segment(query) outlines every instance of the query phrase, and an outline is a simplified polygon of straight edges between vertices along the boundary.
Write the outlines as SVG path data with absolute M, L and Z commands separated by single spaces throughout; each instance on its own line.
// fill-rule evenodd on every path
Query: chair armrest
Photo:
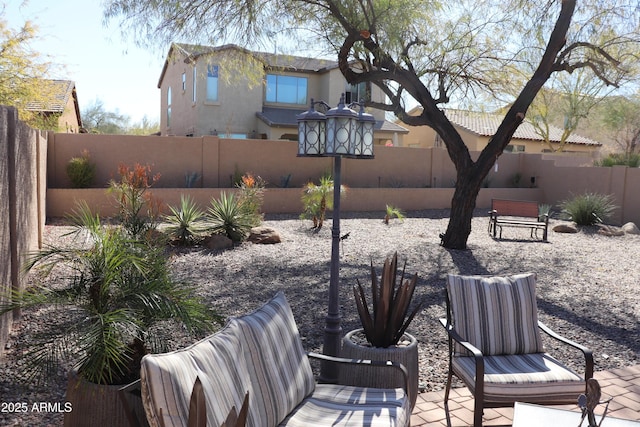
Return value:
M 118 389 L 118 395 L 124 408 L 127 419 L 130 427 L 141 427 L 143 424 L 138 418 L 135 411 L 131 405 L 130 399 L 128 398 L 127 394 L 133 395 L 136 399 L 141 398 L 141 380 L 139 379 Z
M 358 365 L 364 365 L 382 368 L 388 368 L 395 369 L 401 372 L 403 380 L 405 394 L 408 396 L 409 390 L 409 385 L 408 372 L 405 366 L 400 363 L 389 361 L 358 359 L 351 359 L 332 356 L 311 352 L 306 355 L 311 358 L 332 362 L 338 363 Z
M 541 330 L 551 337 L 565 344 L 575 348 L 579 350 L 583 353 L 585 360 L 585 381 L 588 379 L 593 377 L 594 367 L 593 354 L 592 350 L 584 346 L 566 338 L 560 335 L 554 331 L 546 325 L 540 321 L 538 321 L 538 325 Z

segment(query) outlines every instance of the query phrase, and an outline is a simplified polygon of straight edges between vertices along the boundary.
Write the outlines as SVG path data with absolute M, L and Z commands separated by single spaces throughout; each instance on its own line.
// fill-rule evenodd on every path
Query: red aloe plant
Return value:
M 359 281 L 353 288 L 355 298 L 358 311 L 367 341 L 373 346 L 386 348 L 397 344 L 411 322 L 422 306 L 421 301 L 410 311 L 410 306 L 417 280 L 417 274 L 413 275 L 410 279 L 404 280 L 406 261 L 397 286 L 396 287 L 397 271 L 397 251 L 391 260 L 386 258 L 382 271 L 382 275 L 379 284 L 375 269 L 372 261 L 371 269 L 372 313 L 369 309 L 364 290 Z

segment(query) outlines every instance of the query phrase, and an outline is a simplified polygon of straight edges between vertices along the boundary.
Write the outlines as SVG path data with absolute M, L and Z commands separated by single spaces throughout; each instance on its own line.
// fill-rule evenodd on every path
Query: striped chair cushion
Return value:
M 285 419 L 280 425 L 290 427 L 302 427 L 322 425 L 331 426 L 362 426 L 381 427 L 408 426 L 411 415 L 410 402 L 402 389 L 379 389 L 323 384 L 318 384 L 312 395 L 305 399 L 295 412 Z
M 464 276 L 449 274 L 447 282 L 447 290 L 449 295 L 453 326 L 462 337 L 476 347 L 485 355 L 505 355 L 544 352 L 538 324 L 536 297 L 536 281 L 533 272 L 505 277 Z M 468 355 L 468 352 L 456 342 L 455 349 L 456 355 Z
M 190 400 L 196 377 L 200 377 L 205 397 L 208 425 L 222 425 L 232 407 L 241 408 L 246 391 L 250 391 L 250 396 L 254 395 L 238 335 L 238 325 L 232 319 L 223 330 L 189 347 L 170 353 L 147 355 L 143 358 L 141 365 L 141 392 L 147 418 L 151 427 L 160 427 L 187 426 Z
M 248 425 L 261 426 L 274 426 L 279 424 L 300 402 L 314 390 L 315 382 L 309 361 L 303 349 L 296 324 L 289 305 L 283 293 L 279 292 L 273 299 L 251 314 L 236 318 L 241 331 L 242 344 L 246 351 L 245 357 L 248 363 L 248 371 L 255 391 L 251 395 Z
M 547 354 L 541 353 L 495 356 L 484 357 L 485 370 L 484 381 L 484 387 L 485 401 L 494 402 L 503 402 L 524 401 L 532 403 L 544 403 L 564 401 L 574 403 L 579 395 L 585 391 L 585 384 L 583 378 Z M 455 372 L 470 388 L 474 393 L 475 375 L 475 362 L 473 357 L 453 357 L 453 368 Z

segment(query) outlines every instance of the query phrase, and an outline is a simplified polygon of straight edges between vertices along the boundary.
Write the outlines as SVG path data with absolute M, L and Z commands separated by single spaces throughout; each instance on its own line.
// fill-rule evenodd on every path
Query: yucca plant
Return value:
M 223 234 L 230 238 L 233 242 L 240 242 L 247 238 L 254 223 L 254 217 L 247 213 L 238 199 L 232 193 L 228 194 L 222 192 L 219 199 L 212 199 L 206 215 L 209 223 L 208 231 L 214 234 Z
M 387 204 L 386 207 L 386 211 L 384 219 L 384 224 L 388 225 L 390 220 L 394 217 L 395 217 L 402 222 L 405 218 L 404 213 L 402 210 L 392 205 Z
M 167 259 L 161 248 L 154 247 L 143 241 L 135 240 L 120 226 L 106 226 L 83 204 L 73 213 L 74 231 L 84 238 L 73 241 L 83 243 L 67 247 L 51 246 L 31 255 L 26 266 L 26 270 L 38 269 L 42 274 L 42 283 L 2 298 L 0 306 L 0 314 L 31 307 L 44 308 L 58 312 L 43 324 L 44 331 L 30 338 L 29 349 L 23 357 L 25 379 L 45 381 L 52 372 L 56 372 L 59 361 L 69 361 L 76 366 L 80 377 L 97 384 L 124 384 L 139 378 L 141 357 L 146 353 L 166 350 L 168 322 L 174 322 L 188 332 L 198 336 L 211 329 L 214 320 L 220 320 L 196 297 L 194 288 L 174 281 L 170 277 Z
M 204 221 L 205 214 L 189 196 L 182 195 L 179 208 L 169 206 L 171 214 L 164 217 L 168 224 L 165 231 L 172 240 L 184 245 L 192 244 L 206 229 L 206 225 Z
M 405 274 L 404 266 L 398 283 L 397 280 L 397 252 L 391 259 L 387 258 L 383 266 L 381 280 L 379 281 L 372 261 L 371 265 L 371 284 L 372 302 L 370 311 L 363 286 L 358 282 L 353 289 L 358 312 L 367 341 L 373 346 L 385 348 L 396 345 L 405 332 L 408 326 L 422 306 L 422 302 L 418 303 L 410 310 L 410 306 L 417 281 L 417 274 L 413 275 L 410 279 L 404 280 Z

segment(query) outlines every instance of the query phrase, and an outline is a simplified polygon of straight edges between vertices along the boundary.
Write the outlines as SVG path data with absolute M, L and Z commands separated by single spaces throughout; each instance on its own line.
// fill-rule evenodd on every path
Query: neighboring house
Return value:
M 504 116 L 496 114 L 450 109 L 445 109 L 445 114 L 457 129 L 470 151 L 481 151 L 487 144 L 491 136 L 495 134 Z M 514 152 L 541 153 L 551 151 L 548 145 L 538 133 L 530 121 L 526 119 L 517 129 L 510 143 L 503 151 Z M 426 148 L 431 147 L 444 147 L 443 141 L 433 129 L 427 126 L 407 126 L 409 133 L 403 139 L 405 146 Z M 594 154 L 599 150 L 602 144 L 588 138 L 583 137 L 573 133 L 568 137 L 562 152 L 571 153 Z M 561 137 L 562 129 L 550 126 L 550 140 L 553 146 L 557 147 Z M 421 113 L 421 107 L 416 107 L 408 113 L 412 115 L 417 115 Z
M 337 61 L 255 52 L 233 45 L 214 47 L 174 43 L 170 48 L 157 86 L 161 91 L 161 134 L 191 136 L 213 135 L 234 138 L 297 140 L 297 128 L 296 115 L 309 109 L 311 99 L 326 101 L 332 107 L 336 106 L 342 93 L 346 93 L 347 103 L 365 99 L 384 100 L 382 92 L 368 84 L 349 85 L 339 71 Z M 372 110 L 368 112 L 376 118 L 375 143 L 402 145 L 402 136 L 408 132 L 404 127 L 384 120 L 384 112 Z
M 57 129 L 51 129 L 61 133 L 79 133 L 82 127 L 80 110 L 74 81 L 64 80 L 43 80 L 44 93 L 42 101 L 36 101 L 28 102 L 25 109 L 41 116 L 46 123 L 52 123 L 51 120 L 57 123 Z

